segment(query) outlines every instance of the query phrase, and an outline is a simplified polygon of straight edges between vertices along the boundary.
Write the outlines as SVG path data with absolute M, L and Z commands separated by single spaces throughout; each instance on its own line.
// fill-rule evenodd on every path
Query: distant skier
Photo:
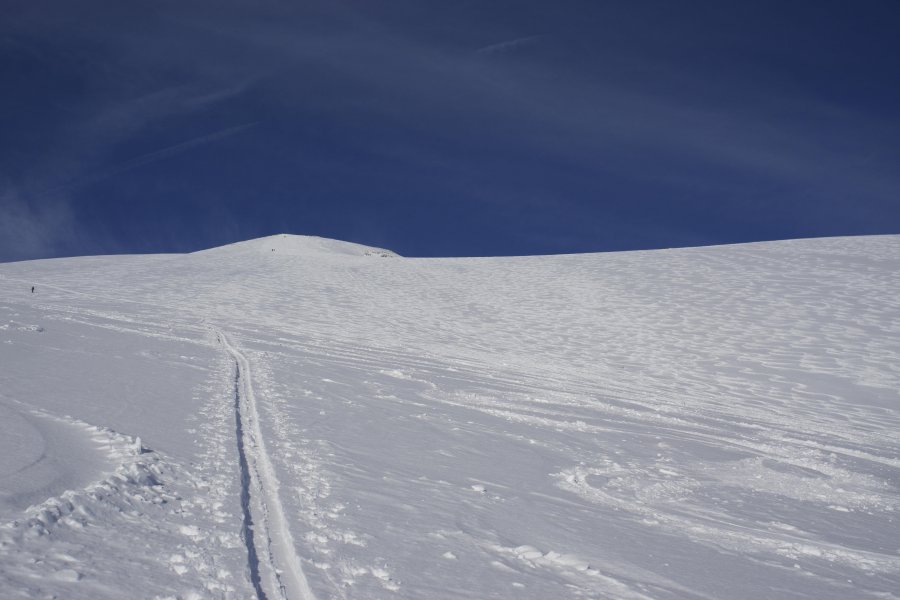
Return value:
M 35 288 L 33 285 L 31 288 L 31 292 L 33 295 Z

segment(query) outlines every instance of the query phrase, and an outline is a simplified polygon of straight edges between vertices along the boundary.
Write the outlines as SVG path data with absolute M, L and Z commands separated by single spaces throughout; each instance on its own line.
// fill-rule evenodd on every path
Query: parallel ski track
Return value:
M 215 329 L 217 340 L 233 359 L 235 365 L 234 380 L 237 443 L 241 474 L 241 500 L 244 521 L 242 529 L 247 547 L 251 581 L 259 600 L 313 600 L 314 596 L 304 575 L 300 559 L 296 552 L 293 541 L 279 496 L 279 482 L 264 443 L 252 382 L 252 376 L 249 361 L 229 340 L 222 330 Z

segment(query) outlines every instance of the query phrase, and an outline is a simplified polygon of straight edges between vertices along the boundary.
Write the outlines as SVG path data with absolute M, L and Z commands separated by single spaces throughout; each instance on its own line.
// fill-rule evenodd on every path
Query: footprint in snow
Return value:
M 201 532 L 197 526 L 189 525 L 191 526 L 184 525 L 179 528 L 180 532 L 184 535 L 195 539 L 201 536 Z
M 62 569 L 53 574 L 53 578 L 60 581 L 71 582 L 75 582 L 79 581 L 83 577 L 80 573 L 72 569 Z

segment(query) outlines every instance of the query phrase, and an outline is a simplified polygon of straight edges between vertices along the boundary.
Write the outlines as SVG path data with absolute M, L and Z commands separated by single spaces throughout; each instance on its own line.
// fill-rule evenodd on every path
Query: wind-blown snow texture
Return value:
M 0 264 L 0 595 L 4 598 L 421 598 L 898 598 L 900 587 L 900 236 L 806 240 L 680 250 L 522 258 L 410 259 L 353 244 L 298 236 L 275 236 L 188 255 L 94 257 Z

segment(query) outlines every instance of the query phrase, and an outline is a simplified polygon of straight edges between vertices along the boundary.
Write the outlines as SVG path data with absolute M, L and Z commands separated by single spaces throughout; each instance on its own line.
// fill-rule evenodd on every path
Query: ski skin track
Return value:
M 236 415 L 239 453 L 242 464 L 242 479 L 250 479 L 242 482 L 242 504 L 246 505 L 245 522 L 247 532 L 248 558 L 251 563 L 251 574 L 256 573 L 255 589 L 261 600 L 314 600 L 314 596 L 305 577 L 300 559 L 295 550 L 294 544 L 278 493 L 279 483 L 264 443 L 253 387 L 249 362 L 220 329 L 214 329 L 218 341 L 235 362 Z

